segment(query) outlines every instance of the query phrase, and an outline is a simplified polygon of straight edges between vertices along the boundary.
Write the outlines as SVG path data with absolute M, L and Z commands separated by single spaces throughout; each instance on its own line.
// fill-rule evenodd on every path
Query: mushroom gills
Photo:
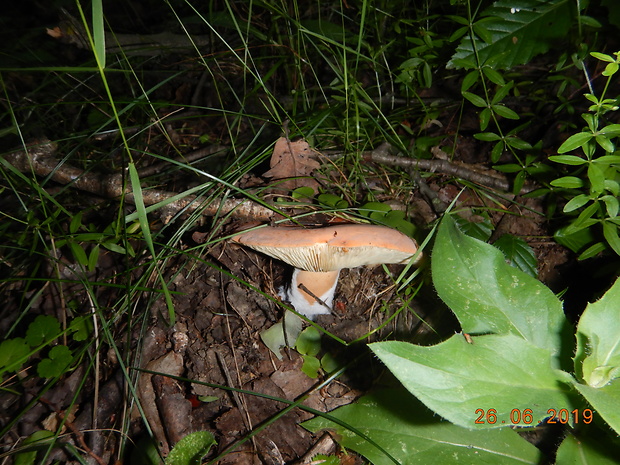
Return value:
M 316 315 L 325 314 L 330 314 L 336 287 L 338 282 L 339 270 L 326 272 L 314 272 L 295 269 L 292 278 L 290 286 L 279 289 L 279 296 L 284 300 L 288 301 L 294 307 L 296 311 L 312 320 Z

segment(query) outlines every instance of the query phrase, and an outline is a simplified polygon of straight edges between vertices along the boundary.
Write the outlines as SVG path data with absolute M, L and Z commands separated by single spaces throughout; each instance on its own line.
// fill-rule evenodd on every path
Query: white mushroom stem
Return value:
M 279 294 L 283 299 L 288 301 L 299 313 L 311 319 L 320 314 L 329 314 L 333 304 L 333 299 L 339 276 L 339 270 L 324 272 L 314 272 L 295 269 L 292 278 L 289 288 L 280 290 Z

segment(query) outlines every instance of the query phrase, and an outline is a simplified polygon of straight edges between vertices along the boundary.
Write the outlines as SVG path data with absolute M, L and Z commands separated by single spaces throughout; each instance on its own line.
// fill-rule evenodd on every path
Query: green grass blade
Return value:
M 137 170 L 134 163 L 130 162 L 128 166 L 131 184 L 139 220 L 142 232 L 149 251 L 154 261 L 153 265 L 161 284 L 169 314 L 169 325 L 174 325 L 176 320 L 175 315 L 174 306 L 172 302 L 171 295 L 160 269 L 155 260 L 157 256 L 155 250 L 150 230 L 139 177 Z

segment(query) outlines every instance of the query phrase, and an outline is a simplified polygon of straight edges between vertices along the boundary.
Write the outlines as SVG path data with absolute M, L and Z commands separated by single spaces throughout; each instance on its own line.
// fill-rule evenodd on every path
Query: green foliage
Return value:
M 416 233 L 416 228 L 414 224 L 406 219 L 406 212 L 402 210 L 393 210 L 388 204 L 377 202 L 368 202 L 360 207 L 360 213 L 377 223 L 385 225 L 398 230 L 410 237 L 414 237 Z
M 53 441 L 54 433 L 46 430 L 40 430 L 32 434 L 25 439 L 22 444 L 25 450 L 22 450 L 15 455 L 14 460 L 14 465 L 34 465 L 36 460 L 38 451 L 47 449 Z
M 29 326 L 26 335 L 26 340 L 30 346 L 35 347 L 45 342 L 57 337 L 60 332 L 60 324 L 55 317 L 44 315 L 39 315 Z
M 538 276 L 537 265 L 537 260 L 533 250 L 524 239 L 508 234 L 504 234 L 493 243 L 493 246 L 499 249 L 504 255 L 509 263 L 520 270 L 535 278 Z
M 294 347 L 299 336 L 302 331 L 303 321 L 298 315 L 290 311 L 285 311 L 283 320 L 273 325 L 264 331 L 260 333 L 261 340 L 276 356 L 280 360 L 282 359 L 281 348 L 286 347 Z
M 472 30 L 460 43 L 448 66 L 454 68 L 474 69 L 486 64 L 495 69 L 508 69 L 520 64 L 528 63 L 534 57 L 549 50 L 555 39 L 565 38 L 573 19 L 574 11 L 574 2 L 567 0 L 500 0 L 482 12 L 480 19 L 471 25 Z
M 30 347 L 23 338 L 13 338 L 3 341 L 0 345 L 0 374 L 7 372 L 14 372 L 19 371 L 30 352 Z
M 587 113 L 581 114 L 587 125 L 582 131 L 572 135 L 558 148 L 558 153 L 563 154 L 580 150 L 580 154 L 560 155 L 549 157 L 551 161 L 567 166 L 572 172 L 550 182 L 555 187 L 569 199 L 562 209 L 570 222 L 556 234 L 556 240 L 562 244 L 581 254 L 580 259 L 590 258 L 608 247 L 620 256 L 619 218 L 620 174 L 620 156 L 616 154 L 616 147 L 620 134 L 620 124 L 607 124 L 606 121 L 618 110 L 617 99 L 605 97 L 612 78 L 618 71 L 620 64 L 620 52 L 615 52 L 614 57 L 600 53 L 591 53 L 594 57 L 606 64 L 603 74 L 607 79 L 600 97 L 590 93 L 584 95 L 591 103 Z
M 321 350 L 321 333 L 315 327 L 311 326 L 302 331 L 295 344 L 295 348 L 302 356 L 303 361 L 302 370 L 309 378 L 317 378 L 321 372 L 330 373 L 341 367 L 340 364 L 328 353 L 324 354 L 319 360 L 318 355 Z
M 592 437 L 582 437 L 578 438 L 569 434 L 562 442 L 557 452 L 556 461 L 556 465 L 589 465 L 593 464 L 600 465 L 617 465 L 617 458 L 610 455 L 606 450 L 608 446 Z
M 620 428 L 617 405 L 620 400 L 620 370 L 618 314 L 617 302 L 620 297 L 620 279 L 599 302 L 589 305 L 579 323 L 573 375 L 567 371 L 571 343 L 566 336 L 567 325 L 558 299 L 539 281 L 507 264 L 499 250 L 461 233 L 450 216 L 445 216 L 439 227 L 432 257 L 433 280 L 439 295 L 454 311 L 465 334 L 457 334 L 436 345 L 425 347 L 397 341 L 372 343 L 370 348 L 407 390 L 446 422 L 429 412 L 416 401 L 399 391 L 377 392 L 332 413 L 332 418 L 318 418 L 304 424 L 308 429 L 336 428 L 342 445 L 356 450 L 375 464 L 400 463 L 471 463 L 479 461 L 493 463 L 541 463 L 544 455 L 507 426 L 532 427 L 545 420 L 572 426 L 577 441 L 569 434 L 558 451 L 559 463 L 611 463 L 616 451 L 607 437 L 607 451 L 591 446 L 602 439 L 602 431 L 592 427 L 598 423 L 598 416 L 617 432 Z M 579 451 L 580 461 L 567 461 L 573 451 Z
M 204 456 L 208 453 L 213 446 L 217 444 L 212 434 L 206 431 L 200 431 L 189 434 L 179 441 L 170 452 L 166 460 L 166 465 L 200 465 Z
M 620 358 L 618 354 L 617 304 L 620 280 L 599 303 L 591 305 L 579 324 L 578 347 L 575 359 L 575 373 L 586 381 L 586 386 L 561 369 L 567 364 L 564 358 L 567 341 L 565 334 L 566 324 L 559 300 L 540 282 L 506 264 L 498 250 L 460 232 L 451 218 L 447 215 L 440 226 L 432 258 L 433 281 L 440 296 L 455 313 L 464 332 L 472 336 L 471 341 L 457 334 L 439 345 L 422 347 L 400 342 L 372 343 L 371 348 L 405 386 L 429 407 L 443 417 L 462 427 L 490 428 L 510 424 L 513 409 L 532 414 L 532 425 L 549 416 L 549 408 L 572 411 L 580 405 L 571 387 L 575 386 L 616 431 L 620 430 L 613 401 L 617 400 L 619 384 L 615 380 L 620 374 Z M 487 412 L 493 408 L 497 413 L 497 421 L 474 424 L 471 414 L 478 409 Z M 592 390 L 596 393 L 597 404 L 589 397 Z
M 574 359 L 575 371 L 580 382 L 575 382 L 575 386 L 579 391 L 596 409 L 605 420 L 616 432 L 620 432 L 620 412 L 617 407 L 620 401 L 620 310 L 618 304 L 620 300 L 620 278 L 615 284 L 599 301 L 589 304 L 580 319 L 577 330 L 577 346 Z
M 506 263 L 505 258 L 500 251 L 482 242 L 462 234 L 450 216 L 446 216 L 439 230 L 432 256 L 432 271 L 434 284 L 440 296 L 457 316 L 464 332 L 472 334 L 513 334 L 523 338 L 535 346 L 550 351 L 551 355 L 557 356 L 561 347 L 562 335 L 566 324 L 561 304 L 551 291 L 538 281 Z M 540 313 L 540 308 L 544 308 L 545 312 Z M 559 366 L 557 359 L 554 366 Z
M 0 375 L 4 372 L 18 372 L 31 354 L 53 345 L 55 341 L 62 333 L 59 321 L 54 317 L 46 315 L 39 315 L 27 328 L 25 338 L 18 337 L 7 339 L 0 344 Z M 51 347 L 46 357 L 42 358 L 37 367 L 38 375 L 45 378 L 58 377 L 67 372 L 74 359 L 71 349 L 64 344 Z M 85 317 L 80 316 L 73 319 L 67 331 L 73 335 L 73 341 L 83 341 L 87 339 L 91 331 L 90 321 Z
M 335 430 L 342 446 L 353 450 L 364 456 L 374 465 L 411 464 L 439 465 L 456 464 L 491 463 L 499 465 L 526 464 L 540 464 L 541 453 L 533 446 L 520 437 L 515 430 L 507 429 L 488 430 L 484 431 L 461 428 L 441 420 L 412 397 L 401 390 L 381 390 L 361 398 L 357 403 L 339 408 L 330 414 L 338 423 L 321 417 L 305 422 L 303 426 L 313 432 L 325 429 Z M 348 428 L 342 424 L 352 426 Z
M 43 378 L 51 378 L 60 376 L 66 372 L 73 361 L 72 351 L 67 346 L 59 345 L 52 348 L 49 352 L 48 357 L 39 362 L 37 369 L 39 376 Z

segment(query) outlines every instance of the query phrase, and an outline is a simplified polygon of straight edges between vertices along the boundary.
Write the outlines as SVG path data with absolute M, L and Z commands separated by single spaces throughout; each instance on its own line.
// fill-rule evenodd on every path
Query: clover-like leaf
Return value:
M 29 326 L 26 335 L 26 340 L 30 346 L 35 347 L 53 339 L 60 334 L 60 324 L 55 317 L 47 315 L 39 315 Z
M 38 363 L 37 370 L 40 377 L 47 378 L 58 377 L 65 373 L 68 369 L 73 360 L 73 357 L 70 349 L 67 346 L 59 345 L 52 348 L 49 353 L 49 357 Z

